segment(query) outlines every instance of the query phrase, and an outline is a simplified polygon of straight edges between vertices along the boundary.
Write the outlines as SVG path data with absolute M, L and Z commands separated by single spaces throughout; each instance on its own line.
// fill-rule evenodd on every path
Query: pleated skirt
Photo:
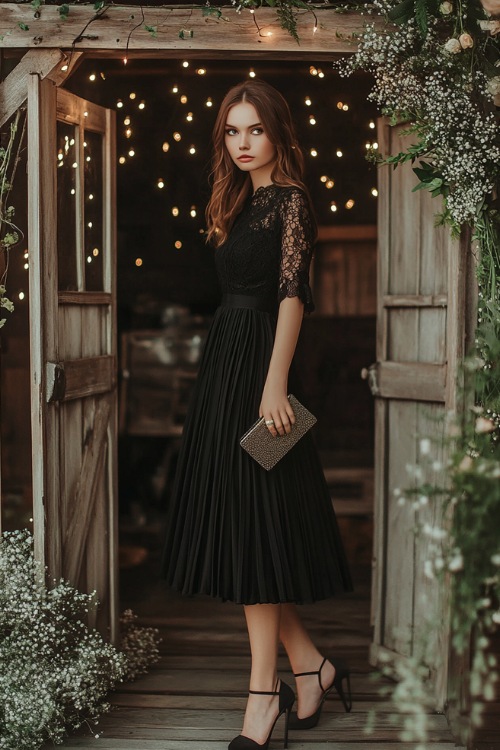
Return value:
M 191 392 L 168 510 L 161 573 L 169 586 L 185 595 L 204 594 L 241 604 L 274 603 L 311 603 L 352 589 L 352 583 L 330 495 L 320 463 L 313 432 L 308 432 L 274 468 L 267 472 L 240 447 L 239 440 L 257 418 L 274 341 L 276 318 L 268 312 L 253 306 L 244 307 L 233 303 L 217 307 L 203 347 L 197 378 Z M 308 406 L 292 360 L 287 389 Z

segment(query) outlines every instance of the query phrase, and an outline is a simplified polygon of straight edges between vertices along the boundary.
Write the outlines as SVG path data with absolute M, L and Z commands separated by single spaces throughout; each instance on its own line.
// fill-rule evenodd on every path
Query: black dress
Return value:
M 308 281 L 312 250 L 310 217 L 305 196 L 299 188 L 272 185 L 260 188 L 248 198 L 225 243 L 215 250 L 216 268 L 223 295 L 210 326 L 202 353 L 197 377 L 190 399 L 167 517 L 166 536 L 162 560 L 162 573 L 170 586 L 186 595 L 201 593 L 243 604 L 292 602 L 310 603 L 353 588 L 331 501 L 312 432 L 306 434 L 278 464 L 268 473 L 239 446 L 239 439 L 257 417 L 273 346 L 279 303 L 287 296 L 299 296 L 307 313 L 315 309 Z M 288 390 L 307 406 L 293 362 L 289 370 Z

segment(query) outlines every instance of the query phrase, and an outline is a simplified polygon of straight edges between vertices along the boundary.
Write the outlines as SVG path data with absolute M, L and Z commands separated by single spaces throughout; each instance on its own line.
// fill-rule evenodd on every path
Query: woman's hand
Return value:
M 266 421 L 273 420 L 273 423 L 266 425 L 273 436 L 288 434 L 291 432 L 291 427 L 295 422 L 295 418 L 293 410 L 287 397 L 286 388 L 286 384 L 280 384 L 267 380 L 265 384 L 259 410 L 259 417 L 263 416 Z

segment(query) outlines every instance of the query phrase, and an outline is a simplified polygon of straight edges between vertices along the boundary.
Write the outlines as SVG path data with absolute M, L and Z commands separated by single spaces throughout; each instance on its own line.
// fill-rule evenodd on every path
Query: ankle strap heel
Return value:
M 318 670 L 299 673 L 294 673 L 294 677 L 298 677 L 308 675 L 317 675 L 319 684 L 322 694 L 318 708 L 312 715 L 304 718 L 298 718 L 297 713 L 293 712 L 290 718 L 290 729 L 308 729 L 317 725 L 320 717 L 323 704 L 327 697 L 334 688 L 336 690 L 345 708 L 346 712 L 350 712 L 352 708 L 352 704 L 350 680 L 350 674 L 349 670 L 344 663 L 340 661 L 334 662 L 330 660 L 335 670 L 335 676 L 330 686 L 324 689 L 321 679 L 321 671 L 327 660 L 325 656 Z M 347 683 L 347 695 L 344 691 L 343 684 L 344 678 Z
M 288 685 L 278 678 L 276 685 L 280 684 L 279 691 L 263 691 L 249 690 L 249 694 L 272 695 L 279 695 L 279 712 L 272 726 L 265 744 L 260 744 L 244 735 L 240 735 L 232 740 L 228 747 L 228 750 L 267 750 L 275 725 L 281 714 L 285 713 L 284 748 L 288 748 L 288 735 L 290 711 L 295 700 L 295 695 L 292 689 Z

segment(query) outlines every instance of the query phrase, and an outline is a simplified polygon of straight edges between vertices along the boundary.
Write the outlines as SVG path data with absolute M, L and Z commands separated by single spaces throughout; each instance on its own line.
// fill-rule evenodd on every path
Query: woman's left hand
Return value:
M 273 420 L 273 423 L 266 425 L 273 436 L 288 434 L 291 432 L 291 427 L 295 422 L 295 418 L 293 410 L 287 397 L 286 386 L 276 384 L 272 382 L 266 381 L 259 409 L 259 417 L 263 416 L 266 421 Z

